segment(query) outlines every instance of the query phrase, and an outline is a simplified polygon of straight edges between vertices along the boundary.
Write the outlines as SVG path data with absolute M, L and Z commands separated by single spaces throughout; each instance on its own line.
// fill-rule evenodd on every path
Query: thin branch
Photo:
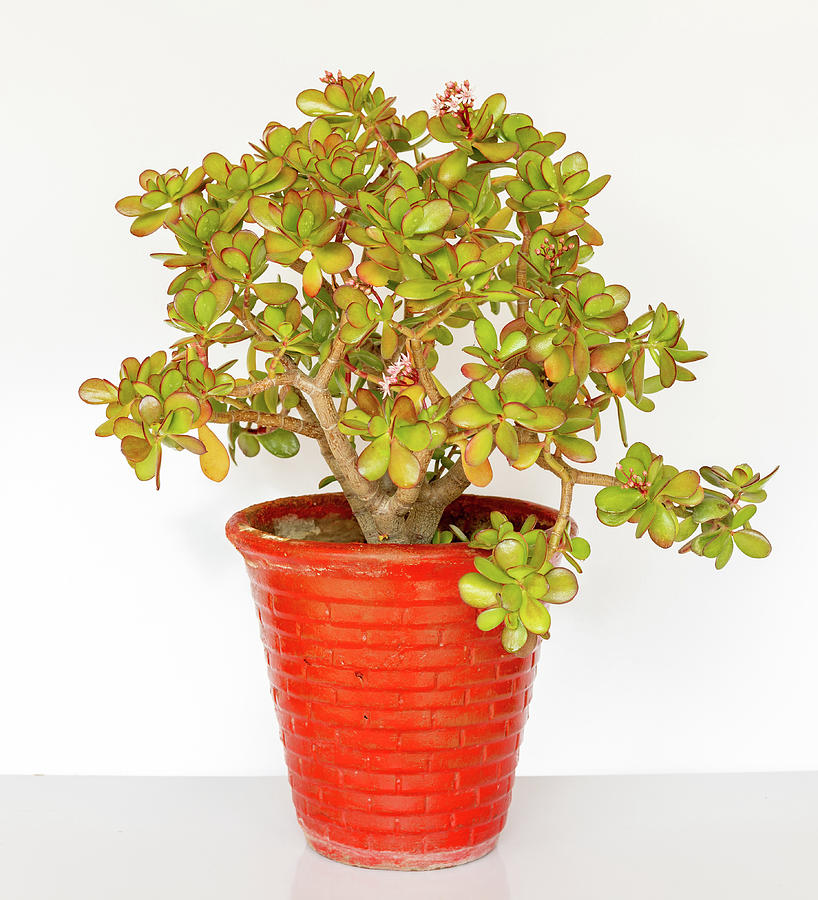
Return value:
M 316 387 L 322 390 L 326 388 L 334 372 L 344 355 L 346 348 L 346 342 L 341 339 L 340 335 L 335 337 L 331 346 L 329 354 L 326 359 L 321 365 L 314 379 L 314 383 Z M 345 316 L 339 324 L 339 327 L 343 325 L 345 320 Z
M 437 404 L 440 400 L 441 396 L 436 384 L 428 367 L 422 351 L 421 341 L 415 339 L 408 342 L 410 353 L 414 367 L 418 373 L 418 377 L 421 385 L 429 398 L 433 404 Z
M 320 428 L 295 417 L 282 414 L 271 414 L 247 409 L 249 410 L 229 410 L 225 412 L 214 412 L 208 421 L 218 424 L 227 424 L 237 422 L 254 423 L 261 426 L 271 428 L 279 428 L 315 439 L 320 439 L 322 435 Z
M 590 485 L 603 487 L 612 486 L 619 486 L 622 484 L 615 477 L 600 473 L 586 472 L 580 470 L 572 469 L 572 477 L 575 484 Z
M 426 158 L 419 163 L 414 167 L 414 171 L 417 173 L 439 162 L 443 161 L 454 154 L 457 149 L 435 156 Z
M 371 127 L 373 132 L 382 148 L 386 151 L 392 162 L 401 162 L 400 158 L 396 152 L 381 133 L 377 125 L 373 124 Z
M 285 370 L 285 373 L 269 376 L 242 387 L 235 388 L 230 396 L 238 398 L 242 398 L 254 396 L 272 387 L 277 387 L 286 385 L 291 383 L 291 378 Z M 268 367 L 274 369 L 283 361 L 286 348 L 282 346 L 273 357 L 269 360 Z
M 525 214 L 520 213 L 517 217 L 517 222 L 522 232 L 522 243 L 518 251 L 518 257 L 516 271 L 516 286 L 527 289 L 527 276 L 526 261 L 523 257 L 528 254 L 531 237 L 531 230 L 526 219 Z M 523 318 L 529 306 L 529 299 L 520 296 L 517 301 L 516 310 L 516 314 L 517 318 Z
M 538 460 L 538 464 L 556 474 L 561 479 L 561 495 L 558 515 L 549 537 L 547 552 L 547 559 L 552 560 L 560 544 L 565 531 L 568 526 L 572 499 L 574 482 L 571 474 L 570 467 L 567 467 L 550 454 L 543 450 Z
M 551 558 L 559 546 L 568 525 L 574 485 L 578 484 L 599 486 L 603 487 L 621 484 L 615 477 L 600 473 L 588 472 L 573 468 L 567 463 L 543 449 L 536 463 L 541 467 L 557 475 L 561 481 L 561 494 L 560 507 L 557 519 L 551 531 L 548 546 L 548 557 Z

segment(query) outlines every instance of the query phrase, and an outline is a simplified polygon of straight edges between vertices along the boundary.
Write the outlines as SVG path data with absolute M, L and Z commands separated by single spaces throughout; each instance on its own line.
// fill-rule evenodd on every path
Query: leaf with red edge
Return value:
M 228 452 L 216 435 L 205 425 L 201 425 L 198 430 L 199 439 L 205 447 L 205 452 L 199 456 L 200 467 L 207 478 L 213 481 L 220 482 L 225 478 L 229 471 L 230 459 Z
M 578 582 L 573 572 L 563 567 L 555 567 L 544 574 L 548 585 L 548 591 L 543 600 L 548 603 L 560 604 L 568 602 L 573 599 L 578 591 Z
M 81 399 L 88 404 L 106 404 L 118 402 L 118 392 L 116 387 L 110 382 L 106 380 L 97 378 L 91 378 L 86 380 L 80 385 L 78 393 Z
M 597 456 L 594 446 L 587 440 L 573 436 L 559 435 L 554 435 L 553 440 L 564 456 L 573 461 L 584 463 L 591 462 L 595 460 Z
M 542 448 L 540 444 L 526 442 L 520 444 L 517 459 L 511 462 L 512 467 L 518 470 L 523 470 L 528 468 L 535 464 L 539 458 Z
M 386 473 L 390 459 L 390 439 L 387 433 L 377 438 L 368 445 L 359 456 L 357 467 L 360 474 L 369 481 L 376 481 Z
M 462 463 L 464 472 L 471 484 L 480 487 L 486 486 L 491 482 L 493 475 L 492 469 L 488 458 L 480 465 L 475 467 L 471 466 L 463 458 Z
M 416 456 L 397 442 L 392 442 L 388 468 L 388 474 L 393 483 L 399 488 L 410 488 L 415 486 L 422 477 L 421 468 Z
M 317 260 L 313 257 L 306 265 L 302 276 L 304 293 L 309 297 L 315 297 L 321 289 L 323 280 L 320 266 Z
M 493 432 L 491 427 L 485 427 L 476 433 L 467 443 L 463 455 L 464 462 L 469 464 L 469 466 L 475 468 L 480 466 L 488 458 L 494 447 L 494 439 Z
M 675 514 L 660 503 L 657 506 L 656 512 L 652 519 L 648 528 L 648 532 L 651 539 L 657 546 L 667 549 L 672 545 L 676 538 L 678 526 L 678 520 Z
M 590 358 L 590 367 L 592 371 L 605 374 L 612 371 L 618 367 L 623 361 L 628 351 L 628 344 L 618 342 L 600 345 L 596 347 L 591 351 Z

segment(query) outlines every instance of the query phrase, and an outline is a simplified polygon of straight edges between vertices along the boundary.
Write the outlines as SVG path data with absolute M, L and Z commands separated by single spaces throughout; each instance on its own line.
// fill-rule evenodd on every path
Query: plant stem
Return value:
M 264 427 L 279 428 L 308 437 L 315 439 L 320 438 L 321 434 L 320 428 L 302 420 L 288 415 L 264 413 L 255 410 L 248 409 L 244 410 L 229 410 L 225 412 L 214 412 L 208 421 L 217 424 L 227 424 L 237 422 L 255 423 Z

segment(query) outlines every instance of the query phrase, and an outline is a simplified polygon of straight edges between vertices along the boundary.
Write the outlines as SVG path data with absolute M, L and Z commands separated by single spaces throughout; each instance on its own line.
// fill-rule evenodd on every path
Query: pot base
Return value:
M 478 860 L 492 851 L 497 846 L 498 836 L 476 845 L 452 850 L 407 852 L 403 851 L 371 850 L 347 846 L 313 833 L 301 823 L 308 845 L 317 853 L 329 859 L 352 866 L 370 869 L 409 871 L 426 871 L 452 867 Z

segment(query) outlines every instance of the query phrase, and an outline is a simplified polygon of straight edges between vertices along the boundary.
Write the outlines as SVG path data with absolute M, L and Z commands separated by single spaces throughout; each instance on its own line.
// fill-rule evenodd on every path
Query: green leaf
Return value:
M 521 352 L 526 349 L 528 341 L 527 337 L 524 332 L 518 331 L 511 331 L 503 339 L 498 352 L 498 356 L 502 361 Z
M 431 431 L 429 425 L 425 422 L 421 421 L 414 424 L 407 425 L 403 424 L 396 425 L 395 430 L 395 436 L 408 450 L 415 452 L 419 452 L 428 448 L 431 438 Z
M 457 149 L 441 163 L 438 171 L 437 180 L 447 187 L 451 187 L 465 177 L 468 163 L 468 154 L 463 150 Z
M 505 625 L 502 635 L 502 644 L 505 650 L 510 653 L 516 652 L 523 648 L 528 638 L 528 632 L 524 625 L 518 622 L 516 626 Z
M 662 489 L 660 493 L 675 500 L 684 500 L 694 494 L 700 486 L 699 475 L 695 470 L 685 470 L 672 478 Z
M 384 434 L 373 441 L 363 450 L 358 459 L 357 469 L 363 477 L 370 481 L 376 481 L 386 473 L 389 465 L 391 444 L 388 434 Z
M 528 547 L 525 541 L 517 537 L 508 537 L 500 541 L 495 548 L 493 553 L 493 557 L 497 564 L 503 569 L 507 571 L 516 566 L 524 565 L 528 557 Z
M 770 554 L 772 547 L 768 539 L 761 533 L 752 529 L 747 528 L 742 530 L 734 531 L 732 535 L 733 540 L 741 552 L 752 558 L 764 558 Z
M 539 432 L 552 431 L 562 426 L 566 421 L 566 415 L 562 410 L 555 406 L 547 406 L 538 406 L 533 408 L 534 418 L 525 420 L 524 423 L 528 429 Z
M 485 158 L 491 162 L 502 162 L 509 159 L 519 152 L 519 145 L 515 142 L 492 143 L 488 142 L 473 142 L 472 146 L 478 150 Z
M 478 343 L 483 350 L 489 354 L 493 354 L 497 351 L 498 342 L 497 333 L 492 323 L 487 318 L 480 318 L 475 321 L 474 326 L 475 335 Z
M 678 520 L 675 514 L 669 510 L 662 504 L 656 504 L 657 508 L 648 528 L 648 532 L 651 539 L 657 546 L 664 548 L 670 547 L 676 539 L 678 524 Z
M 315 297 L 318 293 L 321 287 L 323 281 L 319 264 L 314 256 L 306 265 L 302 275 L 304 293 L 309 297 Z
M 541 602 L 531 597 L 525 597 L 519 611 L 520 620 L 527 630 L 535 634 L 542 635 L 548 632 L 551 624 L 551 617 L 549 612 Z
M 273 455 L 280 458 L 290 458 L 296 455 L 300 448 L 300 444 L 297 435 L 280 427 L 270 432 L 262 434 L 256 434 L 255 436 L 261 446 Z
M 338 115 L 338 109 L 330 103 L 322 92 L 314 89 L 309 89 L 300 92 L 296 98 L 296 106 L 305 116 L 314 117 L 325 115 Z
M 475 435 L 471 437 L 467 443 L 463 454 L 464 460 L 469 465 L 475 467 L 479 466 L 488 458 L 494 447 L 494 437 L 491 427 L 485 427 L 478 431 Z
M 137 236 L 146 236 L 158 230 L 163 224 L 168 211 L 167 209 L 162 209 L 141 215 L 134 219 L 130 229 L 131 233 Z M 149 480 L 154 475 L 150 474 L 145 480 Z
M 313 253 L 323 271 L 329 274 L 337 274 L 349 269 L 354 260 L 353 254 L 350 248 L 342 243 L 332 242 L 320 247 L 314 248 Z
M 260 444 L 253 434 L 243 431 L 237 438 L 236 443 L 244 455 L 250 458 L 255 457 L 260 451 Z
M 211 152 L 205 156 L 202 163 L 202 167 L 207 176 L 222 184 L 226 183 L 230 171 L 230 167 L 227 159 L 222 154 L 215 152 Z
M 408 450 L 399 443 L 393 441 L 388 464 L 388 473 L 393 483 L 399 488 L 409 488 L 415 486 L 422 476 L 420 465 L 416 457 Z
M 506 615 L 506 610 L 499 606 L 498 607 L 487 609 L 480 613 L 477 617 L 476 623 L 478 628 L 482 631 L 490 631 L 502 624 Z
M 468 429 L 477 428 L 495 422 L 497 417 L 484 409 L 477 403 L 473 401 L 463 401 L 455 407 L 450 416 L 451 422 L 458 427 L 464 429 Z
M 591 551 L 590 543 L 585 539 L 581 537 L 574 537 L 570 539 L 570 549 L 573 556 L 580 560 L 585 560 L 589 558 Z
M 698 523 L 702 523 L 716 519 L 722 518 L 728 514 L 731 508 L 729 503 L 725 498 L 706 495 L 702 502 L 693 509 L 692 518 Z
M 479 573 L 472 571 L 459 578 L 458 587 L 461 599 L 467 604 L 476 608 L 488 608 L 496 606 L 499 602 L 499 596 L 500 586 Z
M 480 381 L 473 381 L 469 387 L 474 398 L 485 411 L 495 416 L 502 414 L 502 406 L 495 390 L 489 387 L 484 383 Z
M 475 568 L 485 577 L 497 582 L 498 585 L 513 584 L 515 579 L 499 566 L 491 559 L 479 556 L 474 559 Z
M 395 288 L 395 293 L 407 299 L 416 300 L 430 300 L 441 287 L 439 283 L 433 280 L 424 278 L 406 280 Z
M 592 444 L 587 440 L 573 436 L 558 435 L 554 435 L 553 440 L 564 456 L 573 461 L 584 463 L 591 462 L 596 459 L 596 451 Z
M 431 200 L 422 207 L 423 213 L 418 225 L 413 232 L 416 234 L 425 234 L 431 232 L 437 231 L 446 225 L 452 213 L 452 208 L 451 204 L 444 200 Z
M 548 584 L 548 592 L 545 596 L 544 602 L 558 604 L 567 603 L 575 597 L 578 590 L 578 582 L 573 572 L 563 567 L 556 567 L 545 573 L 545 577 Z
M 525 404 L 535 392 L 538 386 L 538 381 L 531 371 L 525 368 L 516 368 L 505 375 L 499 385 L 499 394 L 504 402 L 516 402 Z
M 518 459 L 519 455 L 519 442 L 517 433 L 514 427 L 504 420 L 498 424 L 495 434 L 495 442 L 501 453 L 510 461 L 514 461 Z
M 623 361 L 629 349 L 627 344 L 623 343 L 610 343 L 596 347 L 591 351 L 590 358 L 590 367 L 592 371 L 604 374 L 615 370 Z
M 730 527 L 735 530 L 744 526 L 750 520 L 757 510 L 756 506 L 752 504 L 748 504 L 737 511 L 733 517 Z
M 289 303 L 297 294 L 297 288 L 290 284 L 283 282 L 275 282 L 271 283 L 257 283 L 253 285 L 253 290 L 261 301 L 266 304 L 275 306 Z
M 110 382 L 106 380 L 97 378 L 89 378 L 80 385 L 78 393 L 81 399 L 88 404 L 106 404 L 118 402 L 118 392 L 116 387 Z
M 597 493 L 595 500 L 597 508 L 606 512 L 621 513 L 634 509 L 642 503 L 644 498 L 640 492 L 634 488 L 611 486 L 607 486 Z
M 716 557 L 715 566 L 717 570 L 723 569 L 732 555 L 734 544 L 732 538 L 728 535 L 728 539 Z

